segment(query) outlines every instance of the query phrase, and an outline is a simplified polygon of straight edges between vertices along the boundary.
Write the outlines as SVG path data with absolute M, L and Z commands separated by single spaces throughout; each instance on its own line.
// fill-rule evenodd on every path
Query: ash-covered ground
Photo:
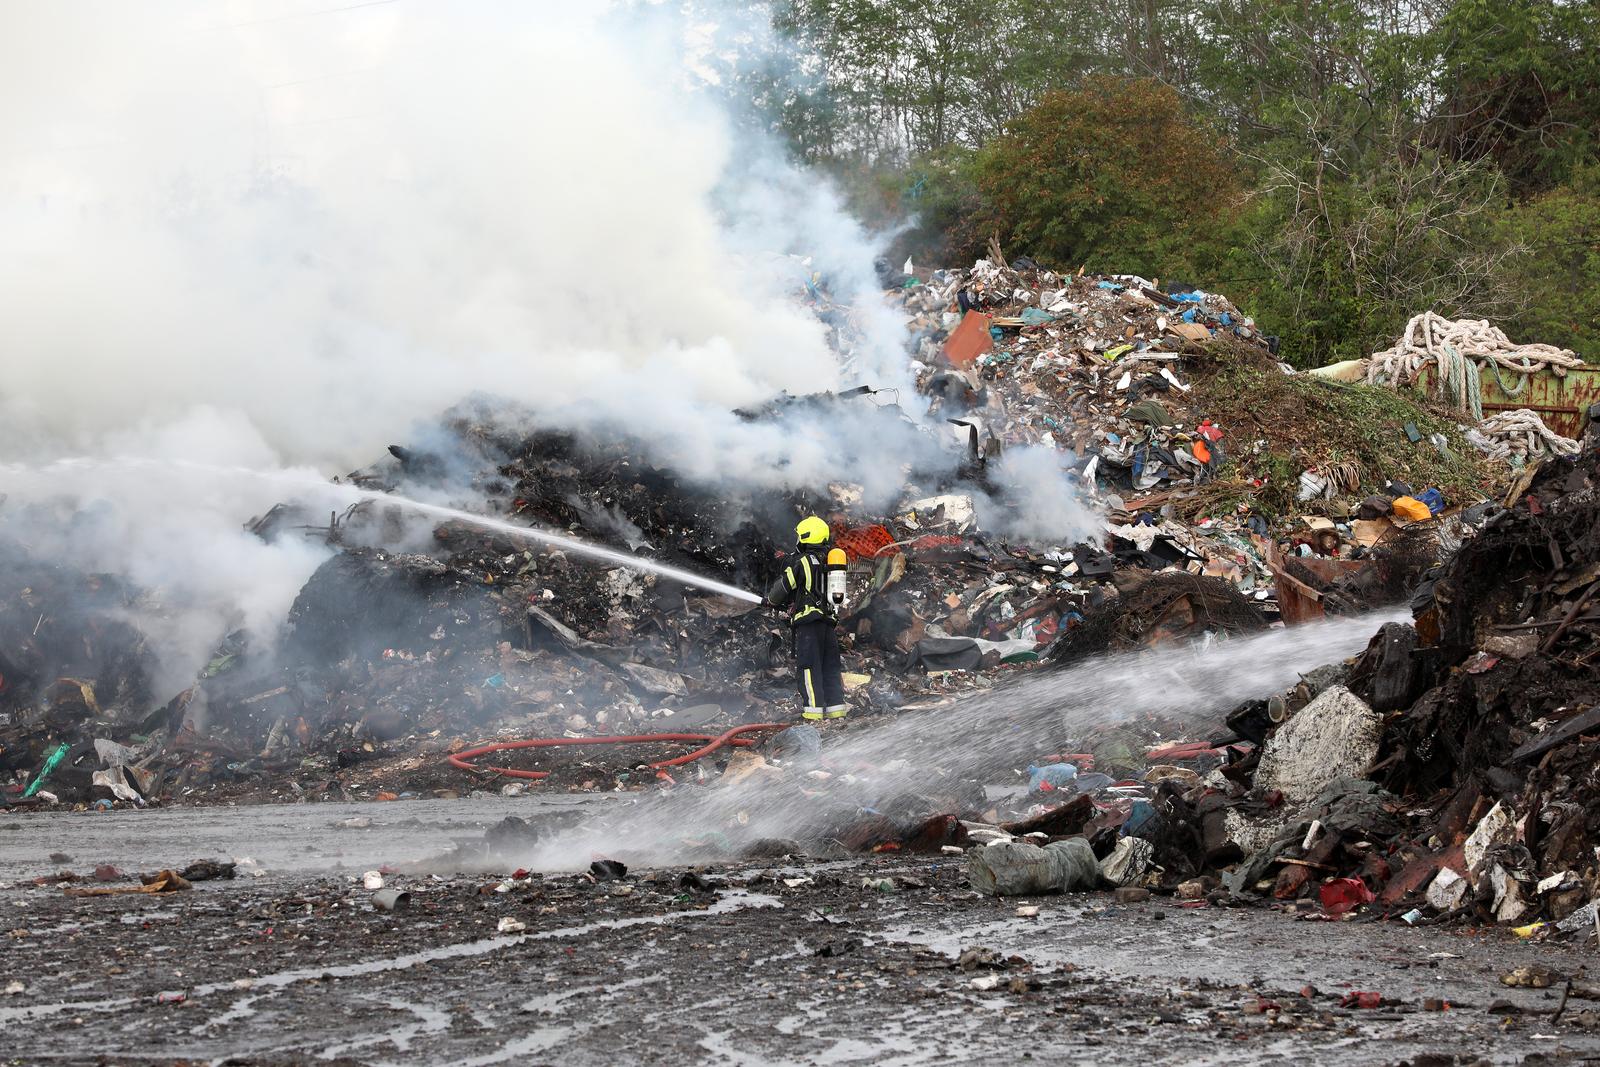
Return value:
M 0 846 L 12 879 L 0 893 L 8 942 L 1 1009 L 9 1062 L 81 1064 L 283 1064 L 708 1062 L 941 1064 L 983 1057 L 1007 1061 L 1091 1057 L 1098 1062 L 1566 1063 L 1600 1055 L 1600 1005 L 1585 978 L 1590 953 L 1573 947 L 1527 944 L 1502 931 L 1318 921 L 1315 913 L 1239 908 L 1161 898 L 1125 903 L 1108 892 L 1017 901 L 980 896 L 967 886 L 961 857 L 873 856 L 818 863 L 782 856 L 728 865 L 630 870 L 616 878 L 577 873 L 459 875 L 417 860 L 453 836 L 475 844 L 507 809 L 537 820 L 547 801 L 394 804 L 276 808 L 48 816 L 6 823 Z M 244 841 L 256 849 L 262 872 L 157 895 L 68 896 L 66 890 L 104 883 L 33 881 L 34 873 L 130 856 L 168 867 L 237 850 Z M 360 879 L 385 856 L 407 870 L 382 876 L 410 898 L 401 911 L 381 911 Z M 58 846 L 74 850 L 57 865 L 47 854 Z

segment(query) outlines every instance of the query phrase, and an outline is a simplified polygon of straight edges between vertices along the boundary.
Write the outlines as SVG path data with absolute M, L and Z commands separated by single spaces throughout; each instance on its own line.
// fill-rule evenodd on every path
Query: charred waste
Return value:
M 667 445 L 614 426 L 576 431 L 481 397 L 455 408 L 423 435 L 341 481 L 373 496 L 329 513 L 289 499 L 245 525 L 262 542 L 310 542 L 327 552 L 275 632 L 220 633 L 203 670 L 179 693 L 154 691 L 158 653 L 139 623 L 166 610 L 155 591 L 9 539 L 0 550 L 0 763 L 15 807 L 353 799 L 561 789 L 654 795 L 696 830 L 636 851 L 714 861 L 776 848 L 747 806 L 806 807 L 805 824 L 781 827 L 780 847 L 806 853 L 968 850 L 1085 838 L 1096 865 L 1092 881 L 1230 903 L 1265 896 L 1321 911 L 1332 887 L 1410 923 L 1454 917 L 1563 924 L 1595 898 L 1591 756 L 1597 659 L 1596 451 L 1513 466 L 1473 460 L 1460 426 L 1430 400 L 1394 394 L 1395 410 L 1445 441 L 1412 441 L 1403 424 L 1380 425 L 1391 444 L 1356 455 L 1307 417 L 1358 388 L 1289 374 L 1244 315 L 1215 294 L 1163 292 L 1142 279 L 1065 277 L 983 261 L 970 270 L 903 279 L 887 298 L 905 307 L 919 402 L 870 388 L 779 399 L 736 413 L 746 425 L 800 438 L 833 427 L 843 443 L 836 482 L 718 481 Z M 1366 651 L 1229 710 L 1049 707 L 1043 718 L 1017 719 L 1029 684 L 1108 663 L 1231 644 L 1409 601 L 1415 622 L 1382 625 Z M 856 716 L 832 738 L 795 725 L 788 638 L 778 619 L 753 605 L 476 524 L 472 513 L 554 532 L 749 590 L 762 590 L 783 567 L 796 519 L 821 514 L 849 560 L 845 682 Z M 914 774 L 856 742 L 883 721 L 932 721 L 984 692 L 997 738 L 920 751 Z M 498 832 L 473 862 L 535 851 L 564 834 L 630 840 L 618 824 L 575 825 Z M 732 738 L 696 763 L 668 740 L 614 749 L 593 738 L 682 734 Z M 1091 532 L 1037 506 L 1064 492 L 1099 523 Z M 1238 389 L 1266 380 L 1296 402 L 1255 410 Z M 464 508 L 459 522 L 408 510 L 410 499 Z M 536 737 L 559 741 L 535 752 L 493 745 Z

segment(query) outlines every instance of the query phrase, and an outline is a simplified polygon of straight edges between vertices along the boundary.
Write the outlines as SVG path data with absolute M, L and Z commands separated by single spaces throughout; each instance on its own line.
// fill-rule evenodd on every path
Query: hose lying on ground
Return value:
M 461 770 L 498 774 L 504 776 L 538 781 L 548 777 L 550 772 L 542 771 L 479 766 L 470 761 L 492 752 L 574 746 L 619 744 L 647 744 L 701 742 L 703 746 L 685 755 L 646 764 L 650 768 L 659 772 L 703 758 L 725 745 L 740 747 L 753 745 L 757 739 L 744 735 L 764 731 L 778 732 L 788 728 L 790 724 L 765 723 L 737 726 L 719 735 L 685 733 L 581 738 L 544 738 L 492 743 L 449 755 L 446 762 Z

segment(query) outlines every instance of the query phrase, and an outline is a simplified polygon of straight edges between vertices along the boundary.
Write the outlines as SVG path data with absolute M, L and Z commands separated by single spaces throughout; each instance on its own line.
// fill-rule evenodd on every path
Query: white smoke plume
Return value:
M 761 428 L 729 413 L 779 392 L 810 393 L 861 380 L 909 393 L 900 320 L 872 298 L 874 245 L 824 182 L 785 163 L 777 147 L 739 135 L 712 95 L 694 89 L 693 34 L 664 10 L 657 19 L 557 2 L 382 0 L 348 4 L 318 0 L 62 0 L 0 9 L 0 221 L 9 249 L 0 260 L 0 315 L 8 325 L 0 387 L 0 487 L 13 514 L 45 493 L 85 514 L 61 548 L 186 599 L 191 615 L 174 675 L 193 670 L 228 626 L 281 618 L 319 553 L 255 544 L 238 524 L 272 503 L 273 483 L 114 466 L 53 468 L 48 487 L 20 473 L 68 457 L 156 457 L 267 470 L 306 466 L 334 474 L 367 463 L 389 443 L 470 393 L 498 396 L 571 425 L 615 423 L 657 441 L 664 457 L 694 477 L 738 483 L 865 481 L 891 493 L 908 456 L 886 455 L 878 472 L 838 471 L 837 426 Z M 817 316 L 797 298 L 815 271 L 855 313 L 866 343 L 843 372 Z M 873 454 L 870 437 L 850 454 Z
M 761 253 L 771 238 L 805 238 L 805 217 L 829 212 L 828 204 L 786 202 L 785 189 L 744 189 L 730 230 L 713 197 L 730 161 L 731 132 L 706 98 L 685 90 L 677 55 L 563 4 L 398 2 L 311 15 L 306 3 L 67 3 L 7 6 L 0 43 L 0 89 L 13 104 L 0 119 L 0 213 L 13 252 L 0 265 L 0 307 L 9 323 L 8 448 L 85 449 L 103 443 L 106 432 L 158 424 L 205 405 L 241 411 L 284 461 L 354 466 L 393 436 L 398 418 L 427 416 L 476 388 L 549 407 L 596 402 L 647 409 L 690 399 L 730 408 L 784 389 L 809 392 L 838 382 L 820 323 L 789 297 L 805 278 L 800 264 Z

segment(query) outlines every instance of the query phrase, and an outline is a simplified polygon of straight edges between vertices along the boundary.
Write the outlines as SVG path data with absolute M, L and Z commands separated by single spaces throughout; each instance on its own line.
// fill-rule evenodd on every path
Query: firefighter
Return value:
M 774 609 L 789 609 L 797 665 L 800 700 L 803 720 L 843 720 L 850 711 L 844 697 L 839 639 L 837 632 L 838 612 L 844 603 L 846 555 L 841 549 L 831 548 L 831 532 L 825 520 L 810 515 L 796 524 L 796 557 L 781 573 L 766 594 L 765 603 Z

